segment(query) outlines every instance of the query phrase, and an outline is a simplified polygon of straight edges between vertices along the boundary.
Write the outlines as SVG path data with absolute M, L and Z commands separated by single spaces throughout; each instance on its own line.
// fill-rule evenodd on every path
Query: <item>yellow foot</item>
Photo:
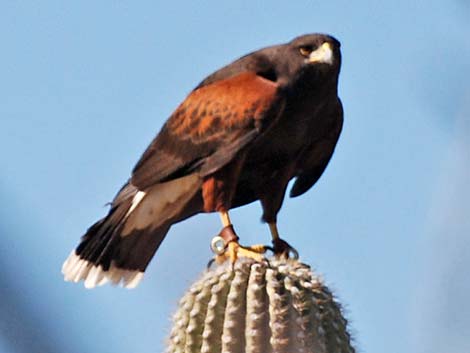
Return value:
M 241 257 L 251 258 L 257 261 L 262 261 L 266 258 L 263 255 L 267 249 L 264 245 L 255 245 L 247 247 L 241 245 L 236 241 L 231 241 L 226 245 L 221 238 L 217 237 L 212 240 L 212 250 L 216 253 L 215 262 L 220 264 L 228 260 L 233 264 Z

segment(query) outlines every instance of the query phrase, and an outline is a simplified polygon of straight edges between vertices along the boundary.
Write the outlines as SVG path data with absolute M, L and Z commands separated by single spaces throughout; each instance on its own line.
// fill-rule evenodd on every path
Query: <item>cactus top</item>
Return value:
M 355 353 L 347 328 L 347 322 L 343 316 L 340 305 L 320 278 L 306 265 L 296 260 L 271 259 L 262 263 L 243 258 L 233 266 L 228 263 L 209 269 L 190 287 L 181 300 L 173 319 L 173 326 L 167 348 L 167 353 L 292 353 L 296 352 L 309 353 Z

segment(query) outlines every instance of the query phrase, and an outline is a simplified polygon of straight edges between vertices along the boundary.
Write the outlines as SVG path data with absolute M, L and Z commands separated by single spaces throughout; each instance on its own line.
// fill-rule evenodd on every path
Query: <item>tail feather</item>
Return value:
M 201 181 L 195 174 L 154 186 L 144 192 L 138 190 L 130 184 L 126 184 L 118 194 L 112 204 L 108 215 L 90 227 L 82 238 L 81 242 L 64 263 L 62 270 L 65 280 L 74 282 L 85 281 L 85 287 L 90 288 L 109 282 L 122 285 L 127 288 L 134 288 L 142 278 L 144 271 L 165 237 L 172 224 L 189 217 L 194 214 L 200 212 L 201 207 L 197 191 L 200 189 Z

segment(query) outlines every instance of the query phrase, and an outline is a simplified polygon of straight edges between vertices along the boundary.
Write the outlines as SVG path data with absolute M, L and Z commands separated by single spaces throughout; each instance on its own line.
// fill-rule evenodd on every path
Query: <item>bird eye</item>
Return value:
M 302 56 L 307 57 L 309 56 L 312 51 L 312 47 L 308 46 L 303 46 L 299 48 L 299 51 Z

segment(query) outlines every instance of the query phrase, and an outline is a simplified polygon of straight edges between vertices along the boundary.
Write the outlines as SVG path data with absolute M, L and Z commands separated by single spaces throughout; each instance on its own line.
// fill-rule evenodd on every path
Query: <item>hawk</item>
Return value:
M 323 34 L 306 34 L 287 43 L 264 48 L 242 57 L 205 78 L 174 111 L 134 167 L 130 178 L 116 195 L 106 216 L 91 226 L 61 268 L 66 280 L 77 282 L 84 279 L 85 287 L 90 288 L 109 282 L 133 289 L 142 278 L 144 271 L 172 225 L 199 213 L 216 212 L 220 214 L 223 227 L 220 234 L 233 262 L 238 255 L 256 255 L 257 250 L 240 246 L 229 216 L 229 210 L 259 200 L 263 210 L 262 220 L 269 225 L 275 253 L 285 253 L 293 248 L 279 237 L 276 221 L 289 181 L 296 178 L 289 196 L 295 197 L 305 193 L 318 181 L 332 156 L 342 128 L 343 118 L 342 104 L 337 94 L 338 78 L 341 64 L 340 43 L 331 36 Z

